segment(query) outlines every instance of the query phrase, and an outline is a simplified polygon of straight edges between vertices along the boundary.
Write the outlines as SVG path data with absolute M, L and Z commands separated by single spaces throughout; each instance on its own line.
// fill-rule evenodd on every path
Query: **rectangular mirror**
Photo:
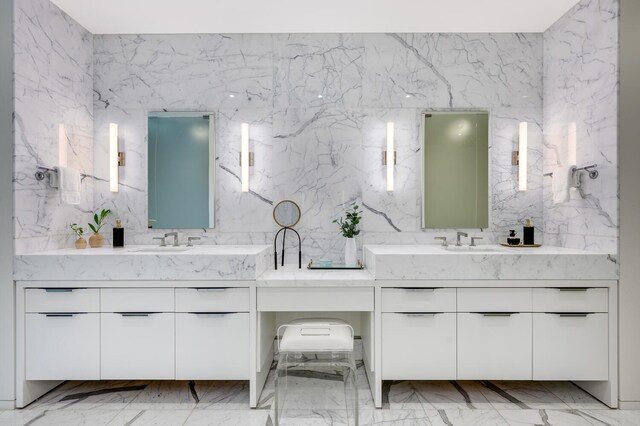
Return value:
M 488 112 L 434 112 L 423 114 L 422 161 L 423 165 L 422 188 L 422 227 L 433 229 L 460 228 L 487 228 L 489 204 L 488 193 Z
M 189 228 L 214 228 L 215 148 L 214 117 L 213 113 L 170 112 L 151 112 L 148 117 L 148 228 L 172 229 Z

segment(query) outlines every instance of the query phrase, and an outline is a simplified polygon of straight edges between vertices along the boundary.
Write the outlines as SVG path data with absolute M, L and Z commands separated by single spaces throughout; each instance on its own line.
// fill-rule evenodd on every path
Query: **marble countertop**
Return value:
M 191 247 L 180 246 L 180 252 L 171 246 L 163 248 L 156 246 L 130 246 L 122 248 L 90 248 L 82 250 L 65 249 L 17 255 L 14 259 L 14 280 L 254 280 L 263 273 L 270 264 L 271 245 L 198 245 Z
M 365 261 L 375 280 L 421 279 L 460 280 L 491 280 L 502 279 L 506 280 L 567 279 L 591 279 L 616 280 L 618 276 L 617 260 L 611 254 L 559 247 L 547 246 L 536 248 L 515 248 L 496 245 L 483 245 L 475 248 L 450 246 L 446 248 L 436 245 L 364 245 Z
M 273 270 L 273 265 L 259 277 L 256 283 L 257 287 L 359 287 L 368 286 L 373 287 L 375 284 L 374 278 L 368 270 L 309 270 L 305 265 L 300 270 L 297 265 L 287 265 L 283 267 L 278 266 L 278 270 Z

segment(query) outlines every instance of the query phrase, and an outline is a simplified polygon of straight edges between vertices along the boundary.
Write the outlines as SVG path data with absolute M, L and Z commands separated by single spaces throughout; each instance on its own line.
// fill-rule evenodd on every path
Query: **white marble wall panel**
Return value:
M 92 58 L 93 46 L 91 34 L 47 0 L 23 0 L 14 2 L 15 100 L 15 132 L 14 185 L 15 207 L 15 249 L 19 253 L 63 247 L 73 242 L 73 237 L 67 225 L 72 222 L 85 223 L 93 206 L 93 182 L 91 178 L 83 179 L 81 204 L 77 206 L 61 205 L 58 191 L 35 179 L 36 165 L 51 167 L 58 165 L 58 128 L 61 123 L 65 127 L 69 166 L 89 175 L 93 175 L 93 63 Z
M 151 243 L 147 225 L 146 113 L 151 110 L 216 111 L 217 137 L 216 228 L 185 231 L 190 235 L 200 234 L 213 243 L 270 243 L 276 228 L 270 215 L 274 204 L 285 198 L 299 202 L 304 216 L 297 227 L 302 233 L 304 259 L 326 257 L 340 260 L 344 244 L 333 221 L 355 202 L 364 207 L 360 245 L 369 242 L 433 242 L 433 235 L 455 230 L 421 230 L 421 175 L 420 130 L 421 112 L 432 109 L 483 109 L 491 113 L 491 194 L 493 202 L 490 229 L 481 231 L 490 240 L 503 239 L 505 229 L 519 228 L 526 216 L 541 224 L 542 175 L 540 126 L 542 100 L 542 37 L 538 34 L 267 34 L 259 35 L 213 35 L 95 36 L 95 167 L 98 178 L 95 207 L 111 206 L 125 222 L 129 242 Z M 120 193 L 110 194 L 107 184 L 107 123 L 119 122 L 128 165 L 122 170 Z M 516 168 L 511 165 L 511 153 L 517 145 L 518 121 L 530 121 L 530 191 L 518 194 Z M 238 154 L 240 122 L 250 122 L 251 150 L 255 152 L 255 166 L 250 170 L 251 193 L 240 193 Z M 388 194 L 381 154 L 386 144 L 386 121 L 395 121 L 397 160 L 395 191 Z M 287 246 L 294 247 L 294 240 L 287 235 Z
M 618 23 L 619 9 L 617 0 L 583 0 L 544 33 L 544 171 L 553 171 L 556 167 L 568 165 L 570 160 L 570 134 L 575 132 L 576 148 L 575 155 L 577 167 L 598 163 L 599 178 L 592 180 L 582 173 L 583 192 L 572 190 L 570 202 L 558 205 L 552 205 L 551 178 L 544 178 L 544 215 L 545 241 L 557 245 L 616 253 L 618 229 L 617 101 L 618 79 Z

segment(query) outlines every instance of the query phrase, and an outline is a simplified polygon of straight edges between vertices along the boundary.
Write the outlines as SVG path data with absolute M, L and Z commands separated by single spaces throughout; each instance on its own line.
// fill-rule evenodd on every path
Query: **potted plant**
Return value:
M 351 266 L 355 266 L 357 262 L 357 248 L 355 238 L 361 232 L 358 228 L 361 218 L 361 211 L 358 211 L 359 206 L 354 203 L 351 210 L 347 210 L 345 219 L 341 218 L 334 220 L 333 223 L 337 223 L 345 240 L 345 265 Z
M 84 232 L 84 228 L 80 227 L 75 223 L 71 223 L 70 227 L 77 236 L 78 237 L 76 241 L 75 240 L 75 245 L 76 249 L 85 249 L 87 245 L 87 243 L 83 236 Z
M 106 219 L 112 211 L 109 209 L 102 209 L 100 213 L 101 214 L 95 213 L 93 217 L 95 223 L 89 223 L 88 225 L 93 232 L 89 239 L 89 245 L 93 248 L 98 248 L 104 246 L 104 238 L 99 232 L 105 223 Z

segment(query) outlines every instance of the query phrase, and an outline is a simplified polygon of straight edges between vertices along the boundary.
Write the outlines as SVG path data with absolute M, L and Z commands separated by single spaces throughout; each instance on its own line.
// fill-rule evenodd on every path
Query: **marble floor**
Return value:
M 383 409 L 374 409 L 366 377 L 360 364 L 358 379 L 360 406 L 360 425 L 518 425 L 566 426 L 581 425 L 615 426 L 640 425 L 640 411 L 611 410 L 569 382 L 504 382 L 500 381 L 436 382 L 402 381 L 383 383 Z M 67 382 L 52 391 L 22 410 L 0 411 L 0 425 L 223 425 L 264 426 L 273 425 L 271 405 L 274 393 L 274 376 L 272 371 L 263 392 L 257 409 L 248 409 L 249 396 L 248 382 L 238 381 L 139 381 Z M 282 423 L 290 425 L 348 425 L 347 411 L 336 403 L 341 386 L 335 386 L 336 379 L 329 376 L 316 374 L 305 378 L 306 382 L 298 384 L 301 395 L 295 400 L 296 407 L 285 411 Z

